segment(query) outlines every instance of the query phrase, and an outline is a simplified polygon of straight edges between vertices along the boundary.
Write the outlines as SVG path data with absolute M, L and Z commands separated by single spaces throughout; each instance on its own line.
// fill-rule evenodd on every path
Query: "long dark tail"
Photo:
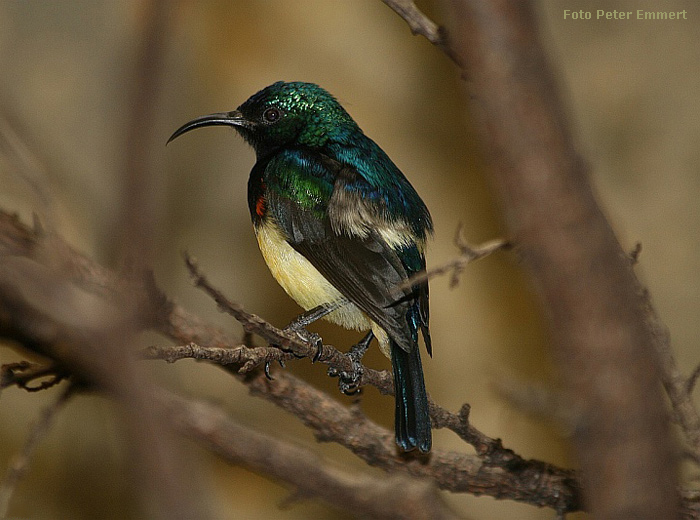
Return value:
M 416 342 L 411 352 L 407 352 L 391 340 L 391 356 L 394 376 L 395 394 L 395 431 L 397 444 L 406 452 L 417 448 L 424 453 L 430 452 L 431 446 L 431 423 L 419 349 Z

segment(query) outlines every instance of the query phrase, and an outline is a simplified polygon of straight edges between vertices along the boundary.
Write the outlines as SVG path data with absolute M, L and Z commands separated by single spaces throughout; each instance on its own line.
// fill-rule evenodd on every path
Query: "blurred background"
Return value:
M 182 305 L 233 332 L 241 329 L 191 284 L 180 254 L 185 249 L 195 257 L 212 282 L 245 308 L 282 327 L 300 310 L 273 281 L 256 247 L 246 204 L 246 182 L 255 154 L 230 129 L 214 128 L 191 133 L 164 147 L 175 128 L 197 116 L 235 108 L 257 90 L 279 79 L 317 82 L 335 95 L 369 136 L 376 140 L 409 178 L 432 212 L 436 232 L 428 253 L 428 266 L 438 266 L 458 254 L 453 241 L 459 223 L 472 244 L 504 235 L 497 202 L 490 193 L 485 159 L 467 113 L 464 86 L 454 65 L 424 39 L 412 36 L 405 23 L 379 0 L 173 0 L 159 3 L 132 0 L 49 2 L 41 0 L 0 0 L 0 114 L 36 154 L 36 162 L 19 176 L 12 162 L 0 152 L 0 207 L 31 223 L 34 213 L 77 248 L 106 266 L 120 269 L 131 239 L 123 229 L 138 229 L 147 248 L 138 252 L 153 266 L 159 285 Z M 594 20 L 600 1 L 539 1 L 540 29 L 558 76 L 580 151 L 589 163 L 601 203 L 625 248 L 643 243 L 637 272 L 649 288 L 659 313 L 670 329 L 679 365 L 687 374 L 699 361 L 700 268 L 700 102 L 700 5 L 690 0 L 653 2 L 654 11 L 687 11 L 687 21 Z M 451 411 L 470 402 L 472 424 L 524 456 L 573 467 L 565 432 L 514 407 L 495 390 L 500 383 L 556 389 L 546 332 L 531 288 L 512 254 L 499 253 L 468 267 L 454 290 L 444 277 L 431 281 L 431 324 L 435 357 L 424 362 L 429 393 Z M 136 512 L 119 412 L 107 399 L 92 395 L 71 400 L 41 445 L 11 504 L 10 517 L 39 519 L 135 518 Z M 250 396 L 243 386 L 216 367 L 184 361 L 171 365 L 154 361 L 149 367 L 157 381 L 180 392 L 215 402 L 240 422 L 310 447 L 351 469 L 378 473 L 335 445 L 318 445 L 302 424 L 266 402 Z M 194 444 L 188 446 L 204 466 L 216 518 L 346 518 L 335 511 L 306 500 L 280 510 L 286 488 L 219 460 Z M 7 388 L 0 397 L 0 472 L 24 443 L 30 425 L 57 394 L 56 389 L 34 394 Z M 552 518 L 554 512 L 488 498 L 444 495 L 456 510 L 474 519 L 518 518 L 525 520 Z M 374 419 L 390 428 L 393 423 L 393 400 L 367 388 L 361 405 Z M 302 359 L 287 368 L 347 402 L 322 368 Z M 345 348 L 358 336 L 328 324 L 315 326 L 327 342 Z M 124 209 L 137 188 L 144 198 L 141 225 L 128 227 Z M 441 449 L 471 451 L 451 433 L 436 430 L 434 445 Z M 436 1 L 422 1 L 418 5 L 437 22 L 449 25 L 449 16 Z M 606 10 L 632 11 L 645 6 L 636 1 L 608 0 Z M 13 345 L 0 345 L 1 364 L 24 359 Z M 593 20 L 564 20 L 563 9 L 593 11 Z M 388 369 L 388 362 L 373 348 L 364 361 L 372 367 Z M 143 52 L 155 22 L 158 50 L 146 61 Z M 158 336 L 144 336 L 136 347 L 167 342 Z

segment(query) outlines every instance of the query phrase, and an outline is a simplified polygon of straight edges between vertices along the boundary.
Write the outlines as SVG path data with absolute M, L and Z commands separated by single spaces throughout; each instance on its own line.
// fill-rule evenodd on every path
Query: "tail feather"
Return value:
M 417 345 L 408 353 L 391 340 L 391 357 L 394 376 L 395 396 L 395 422 L 396 442 L 405 452 L 417 448 L 424 453 L 430 452 L 431 446 L 431 423 L 419 349 Z

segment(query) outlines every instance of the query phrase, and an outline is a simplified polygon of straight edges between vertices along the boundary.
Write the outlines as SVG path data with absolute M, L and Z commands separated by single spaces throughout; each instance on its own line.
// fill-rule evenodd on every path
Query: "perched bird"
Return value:
M 370 331 L 351 351 L 356 366 L 373 338 L 377 338 L 381 351 L 391 359 L 395 386 L 395 423 L 396 441 L 401 450 L 428 452 L 431 447 L 431 425 L 418 342 L 420 330 L 428 353 L 432 355 L 429 328 L 428 283 L 423 282 L 407 287 L 405 282 L 411 275 L 425 269 L 424 249 L 427 235 L 433 232 L 429 211 L 410 183 L 382 149 L 366 135 L 334 97 L 318 85 L 300 82 L 277 82 L 256 93 L 234 111 L 203 116 L 187 123 L 174 132 L 168 142 L 190 130 L 211 125 L 232 126 L 255 150 L 257 158 L 248 182 L 248 203 L 259 247 L 274 278 L 297 303 L 307 311 L 294 321 L 292 327 L 300 328 L 322 317 L 345 328 Z

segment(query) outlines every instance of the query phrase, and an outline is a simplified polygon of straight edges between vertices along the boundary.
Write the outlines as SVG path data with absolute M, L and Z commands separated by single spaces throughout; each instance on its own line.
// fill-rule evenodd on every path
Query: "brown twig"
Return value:
M 0 389 L 6 388 L 14 385 L 29 392 L 34 392 L 48 389 L 58 384 L 70 375 L 54 364 L 44 365 L 23 361 L 17 363 L 5 364 L 0 367 Z M 32 385 L 36 380 L 41 380 L 38 384 Z
M 406 21 L 413 34 L 422 36 L 438 47 L 456 64 L 461 67 L 463 66 L 463 60 L 448 43 L 444 28 L 436 24 L 416 7 L 414 0 L 382 0 L 384 3 Z
M 261 362 L 270 360 L 285 361 L 294 358 L 305 358 L 316 359 L 334 369 L 337 373 L 353 370 L 352 360 L 331 345 L 324 344 L 320 345 L 320 356 L 318 351 L 319 346 L 306 341 L 303 337 L 291 331 L 276 328 L 265 320 L 244 310 L 243 307 L 227 298 L 222 292 L 213 286 L 199 269 L 196 262 L 185 253 L 185 262 L 197 286 L 207 293 L 217 304 L 220 310 L 227 313 L 240 322 L 246 332 L 253 333 L 270 343 L 270 351 L 264 352 L 260 350 L 256 351 L 261 355 L 246 360 L 246 366 L 244 371 L 248 371 Z M 393 384 L 389 375 L 384 371 L 376 371 L 365 367 L 358 386 L 370 384 L 376 387 L 383 393 L 393 393 Z M 282 354 L 274 353 L 273 350 L 281 350 Z
M 470 245 L 464 237 L 462 232 L 464 227 L 460 224 L 457 229 L 454 242 L 457 247 L 460 251 L 460 255 L 448 262 L 440 266 L 420 272 L 414 275 L 401 285 L 404 287 L 410 287 L 435 277 L 450 274 L 450 288 L 456 287 L 459 281 L 459 277 L 466 266 L 475 261 L 490 255 L 499 250 L 510 248 L 511 244 L 507 241 L 502 239 L 497 239 L 475 246 Z
M 2 482 L 0 482 L 0 518 L 5 519 L 8 511 L 10 501 L 17 485 L 28 471 L 31 459 L 36 449 L 41 441 L 46 435 L 56 415 L 72 394 L 72 387 L 69 386 L 60 394 L 57 400 L 42 411 L 38 419 L 32 426 L 26 440 L 24 445 L 19 453 L 11 459 Z

